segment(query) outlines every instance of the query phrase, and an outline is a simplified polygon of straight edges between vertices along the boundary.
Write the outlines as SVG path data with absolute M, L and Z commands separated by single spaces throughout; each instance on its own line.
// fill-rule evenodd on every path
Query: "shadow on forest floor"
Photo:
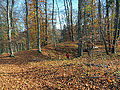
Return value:
M 64 43 L 59 43 L 57 44 L 57 48 L 55 49 L 54 50 L 53 45 L 48 45 L 42 48 L 42 53 L 40 54 L 37 50 L 37 49 L 28 50 L 22 51 L 20 51 L 16 53 L 14 53 L 15 55 L 15 57 L 8 57 L 11 55 L 7 54 L 4 54 L 0 55 L 0 64 L 16 64 L 14 65 L 27 64 L 29 62 L 36 62 L 48 60 L 58 60 L 62 59 L 60 60 L 66 59 L 66 53 L 68 52 L 70 55 L 70 59 L 72 59 L 76 57 L 77 57 L 77 42 L 72 43 L 68 42 Z
M 27 51 L 22 51 L 15 53 L 15 57 L 8 57 L 11 55 L 7 54 L 0 55 L 0 64 L 13 64 L 17 65 L 22 64 L 27 64 L 29 62 L 37 62 L 45 60 L 48 60 L 50 58 L 48 56 L 41 54 L 36 50 L 31 50 Z

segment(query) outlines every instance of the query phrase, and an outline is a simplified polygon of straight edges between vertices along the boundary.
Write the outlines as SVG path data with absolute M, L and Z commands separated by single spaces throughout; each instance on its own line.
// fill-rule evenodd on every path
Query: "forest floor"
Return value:
M 22 51 L 15 53 L 15 57 L 9 57 L 9 54 L 6 54 L 0 55 L 0 90 L 120 90 L 120 47 L 117 51 L 117 54 L 112 55 L 111 53 L 109 56 L 105 54 L 104 47 L 100 45 L 97 45 L 98 48 L 94 50 L 94 54 L 93 57 L 88 57 L 87 52 L 84 52 L 84 56 L 77 58 L 77 42 L 67 42 L 65 43 L 61 43 L 57 44 L 57 46 L 56 50 L 54 49 L 52 45 L 48 45 L 42 48 L 42 52 L 41 54 L 37 52 L 37 49 Z M 66 59 L 66 52 L 69 52 L 70 56 L 69 60 Z

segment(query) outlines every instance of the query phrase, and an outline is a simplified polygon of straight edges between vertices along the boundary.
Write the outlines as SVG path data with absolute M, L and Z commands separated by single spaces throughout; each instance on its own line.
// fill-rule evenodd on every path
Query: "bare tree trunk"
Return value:
M 18 42 L 17 46 L 18 44 L 18 51 L 20 51 L 20 43 Z
M 21 41 L 20 46 L 21 52 L 22 50 L 22 43 Z
M 81 25 L 82 13 L 81 14 L 82 10 L 82 0 L 78 0 L 78 41 L 79 39 L 78 44 L 78 57 L 82 56 L 83 55 L 82 42 L 81 37 L 82 39 L 82 32 Z
M 92 15 L 91 19 L 92 18 L 92 28 L 91 28 L 92 30 L 91 30 L 92 31 L 92 43 L 94 43 L 94 28 L 93 27 L 94 27 L 94 18 L 93 18 L 93 0 L 92 0 L 91 15 Z M 92 48 L 93 49 L 93 51 L 92 51 L 92 55 L 91 55 L 93 60 L 93 56 L 94 56 L 94 48 Z M 91 54 L 91 50 L 90 50 L 90 54 Z M 91 48 L 90 49 L 91 49 Z
M 53 37 L 54 47 L 56 50 L 56 44 L 55 31 L 55 27 L 53 23 L 54 15 L 54 0 L 53 0 L 53 4 L 52 15 L 52 29 Z
M 60 26 L 61 31 L 62 29 L 61 21 L 59 8 L 57 1 L 58 0 L 56 0 L 56 4 L 58 9 L 58 15 Z
M 106 22 L 105 11 L 104 4 L 103 7 L 103 14 L 104 26 L 104 34 L 106 38 L 106 27 L 107 23 Z
M 33 48 L 35 48 L 35 40 L 34 38 L 34 43 Z
M 119 21 L 118 28 L 118 32 L 117 39 L 120 35 L 120 18 L 119 16 Z
M 48 39 L 48 29 L 47 31 L 48 27 L 47 29 L 48 23 L 48 21 L 47 16 L 48 18 L 47 13 L 47 0 L 46 0 L 45 5 L 45 13 L 46 17 L 45 22 L 46 26 L 45 24 L 46 34 L 45 43 L 46 41 L 45 45 L 47 45 Z
M 73 16 L 72 11 L 72 0 L 70 0 L 71 12 L 71 31 L 72 37 L 71 35 L 71 40 L 74 41 L 74 37 L 73 30 L 73 23 L 72 14 Z
M 1 54 L 4 53 L 4 44 L 2 42 L 1 47 Z
M 25 42 L 23 42 L 23 50 L 27 50 L 25 48 Z
M 8 36 L 9 46 L 10 56 L 13 57 L 14 56 L 12 47 L 11 38 L 11 28 L 10 21 L 11 23 L 10 18 L 10 5 L 9 7 L 10 0 L 7 0 L 7 17 L 8 29 Z
M 36 11 L 34 14 L 35 26 L 35 31 L 37 31 L 37 23 L 36 19 L 37 19 L 36 15 Z M 36 35 L 34 38 L 34 49 L 36 45 Z M 36 5 L 34 5 L 34 8 L 36 8 Z
M 106 0 L 106 12 L 107 24 L 107 30 L 108 38 L 109 48 L 109 52 L 111 50 L 111 46 L 110 37 L 109 24 L 109 7 L 108 3 L 109 5 L 108 0 Z
M 26 19 L 27 31 L 27 45 L 28 45 L 27 49 L 30 50 L 30 40 L 29 35 L 29 31 L 28 18 L 28 4 L 27 0 L 25 0 L 26 8 Z
M 92 42 L 94 42 L 94 27 L 93 29 L 94 24 L 93 11 L 93 0 L 92 1 L 92 7 L 91 11 L 92 19 L 92 29 L 91 27 L 92 31 Z
M 14 0 L 12 0 L 11 13 L 11 18 L 10 16 L 11 20 L 11 27 L 12 31 L 14 31 L 14 27 L 13 14 L 13 10 L 14 4 Z M 14 48 L 13 51 L 14 53 Z
M 101 4 L 100 0 L 99 0 L 98 9 L 99 21 L 98 21 L 100 32 L 101 35 L 105 46 L 106 54 L 108 55 L 110 53 L 108 53 L 106 41 L 103 34 L 101 24 Z
M 14 4 L 14 0 L 12 0 L 12 4 L 11 11 L 11 27 L 13 31 L 14 27 L 12 26 L 14 26 L 13 21 L 13 10 Z
M 113 17 L 111 18 L 111 37 L 113 37 L 113 31 L 112 30 L 113 29 Z M 111 8 L 111 14 L 113 16 L 114 13 L 113 4 Z M 111 43 L 113 43 L 113 40 L 111 40 Z M 112 47 L 111 47 L 111 50 L 112 50 Z M 111 46 L 112 46 L 112 45 Z
M 71 41 L 71 36 L 70 27 L 69 16 L 69 12 L 68 1 L 66 0 L 64 0 L 64 4 L 66 16 L 67 25 L 68 35 Z M 67 5 L 67 6 L 66 7 L 66 5 Z
M 40 38 L 40 26 L 39 22 L 38 9 L 38 0 L 36 0 L 36 8 L 37 20 L 37 25 L 38 33 L 37 31 L 38 37 L 38 52 L 41 53 L 41 49 Z
M 17 43 L 15 41 L 14 46 L 14 51 L 17 52 Z
M 115 47 L 117 36 L 118 29 L 118 25 L 119 13 L 119 0 L 116 0 L 116 10 L 115 23 L 115 28 L 114 37 L 112 49 L 112 53 L 115 53 Z
M 72 40 L 70 27 L 70 16 L 69 7 L 68 3 L 69 5 L 69 0 L 66 0 L 67 8 L 67 12 L 68 13 L 67 16 L 68 14 L 67 19 L 68 24 L 67 22 L 68 25 L 66 26 L 68 26 L 67 30 L 68 29 L 70 41 Z
M 3 41 L 3 21 L 1 19 L 2 19 L 2 15 L 0 15 L 0 18 L 2 24 L 1 27 L 1 32 L 2 30 L 1 35 L 2 35 L 1 38 Z M 1 55 L 4 51 L 4 43 L 1 43 Z
M 84 0 L 84 22 L 83 31 L 83 35 L 88 35 L 88 33 L 86 29 L 86 0 Z

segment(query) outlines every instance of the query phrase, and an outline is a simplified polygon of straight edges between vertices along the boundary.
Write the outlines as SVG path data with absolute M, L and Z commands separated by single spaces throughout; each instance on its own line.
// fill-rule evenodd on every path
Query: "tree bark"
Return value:
M 60 26 L 61 31 L 62 29 L 61 21 L 59 8 L 57 1 L 58 0 L 56 0 L 56 4 L 58 9 L 58 15 Z
M 111 19 L 111 37 L 113 37 L 113 30 L 112 32 L 113 26 L 113 16 Z M 112 17 L 114 13 L 114 8 L 113 10 L 114 7 L 112 3 L 111 9 L 111 13 Z M 113 43 L 113 40 L 111 40 L 111 43 Z M 111 49 L 112 51 L 112 46 Z
M 2 15 L 0 15 L 0 19 L 2 24 L 1 27 L 1 40 L 5 39 L 4 38 L 3 33 L 4 29 L 3 31 L 3 26 Z M 4 43 L 1 43 L 1 55 L 4 51 Z
M 14 51 L 17 52 L 17 43 L 15 41 L 14 46 Z
M 82 39 L 82 32 L 81 25 L 82 13 L 81 14 L 82 10 L 82 0 L 78 0 L 78 41 L 79 39 L 78 44 L 78 57 L 82 56 L 83 55 L 82 42 L 81 37 Z
M 119 16 L 119 20 L 118 29 L 118 33 L 117 38 L 119 38 L 120 32 L 120 18 Z
M 84 0 L 84 20 L 83 33 L 84 35 L 88 35 L 88 31 L 86 29 L 86 0 Z
M 13 31 L 14 27 L 12 26 L 14 26 L 13 21 L 13 10 L 14 4 L 14 0 L 12 0 L 12 4 L 11 11 L 11 26 Z
M 37 31 L 38 37 L 38 52 L 41 53 L 41 49 L 40 38 L 40 26 L 39 22 L 38 9 L 38 0 L 36 0 L 36 8 L 37 20 L 37 25 L 38 33 Z
M 71 31 L 72 37 L 71 35 L 71 40 L 74 41 L 74 37 L 73 28 L 73 22 L 72 15 L 73 17 L 72 10 L 72 0 L 70 0 L 71 12 Z
M 45 16 L 46 14 L 45 24 L 46 34 L 45 43 L 46 41 L 45 45 L 47 45 L 48 39 L 48 30 L 47 29 L 48 21 L 47 16 L 48 18 L 47 13 L 47 0 L 46 0 L 45 5 Z
M 26 8 L 26 19 L 27 31 L 27 45 L 28 45 L 27 49 L 30 50 L 30 40 L 29 35 L 29 31 L 28 18 L 28 4 L 27 0 L 25 0 Z
M 10 56 L 13 57 L 14 57 L 12 46 L 11 39 L 11 29 L 12 31 L 10 23 L 11 22 L 10 19 L 10 5 L 9 7 L 10 0 L 7 0 L 7 18 L 8 30 L 8 36 L 9 46 Z
M 108 0 L 106 0 L 106 12 L 107 24 L 107 30 L 108 38 L 109 48 L 109 52 L 111 50 L 111 46 L 110 37 L 109 24 L 109 5 Z
M 94 24 L 93 11 L 93 0 L 92 1 L 92 7 L 91 11 L 92 19 L 92 29 L 91 27 L 92 31 L 91 29 L 92 33 L 92 42 L 94 42 L 94 27 L 93 29 Z
M 118 29 L 118 25 L 119 13 L 119 0 L 116 0 L 116 10 L 115 23 L 115 28 L 114 37 L 112 49 L 112 53 L 115 53 L 115 47 L 117 36 Z
M 53 37 L 54 47 L 56 50 L 56 43 L 55 30 L 55 25 L 53 24 L 54 14 L 54 0 L 53 0 L 53 4 L 52 13 L 52 29 Z
M 71 39 L 71 35 L 70 28 L 69 15 L 69 14 L 68 1 L 66 0 L 64 0 L 64 4 L 66 16 L 67 28 L 69 39 L 70 41 Z
M 37 21 L 36 13 L 35 11 L 34 15 L 35 25 L 35 32 L 37 32 L 37 22 L 36 19 Z M 36 45 L 36 35 L 34 38 L 34 49 Z M 36 4 L 34 4 L 34 8 L 36 8 Z
M 105 46 L 106 54 L 109 55 L 107 48 L 106 40 L 105 39 L 102 31 L 101 22 L 101 4 L 100 0 L 99 0 L 98 9 L 99 21 L 98 21 L 100 32 L 101 35 Z

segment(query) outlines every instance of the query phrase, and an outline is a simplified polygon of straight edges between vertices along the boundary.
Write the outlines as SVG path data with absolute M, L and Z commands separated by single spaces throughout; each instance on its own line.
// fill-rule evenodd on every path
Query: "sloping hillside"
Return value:
M 115 55 L 111 56 L 106 56 L 104 53 L 104 49 L 102 53 L 99 50 L 103 49 L 105 47 L 101 47 L 98 45 L 99 48 L 94 51 L 95 57 L 88 57 L 87 52 L 84 52 L 84 56 L 80 57 L 81 58 L 76 58 L 77 54 L 77 42 L 67 42 L 65 43 L 61 43 L 57 44 L 57 46 L 56 51 L 53 47 L 53 45 L 48 45 L 42 48 L 42 52 L 41 54 L 37 52 L 37 49 L 23 51 L 15 53 L 15 57 L 9 57 L 8 58 L 9 54 L 6 54 L 0 55 L 0 61 L 1 59 L 0 66 L 0 89 L 8 90 L 8 89 L 12 90 L 16 89 L 21 90 L 43 90 L 54 90 L 52 89 L 59 90 L 66 89 L 66 90 L 70 89 L 71 90 L 77 90 L 79 89 L 86 90 L 90 89 L 95 90 L 109 90 L 107 89 L 115 90 L 119 90 L 120 88 L 120 57 Z M 66 53 L 67 51 L 70 55 L 70 60 L 66 60 Z

